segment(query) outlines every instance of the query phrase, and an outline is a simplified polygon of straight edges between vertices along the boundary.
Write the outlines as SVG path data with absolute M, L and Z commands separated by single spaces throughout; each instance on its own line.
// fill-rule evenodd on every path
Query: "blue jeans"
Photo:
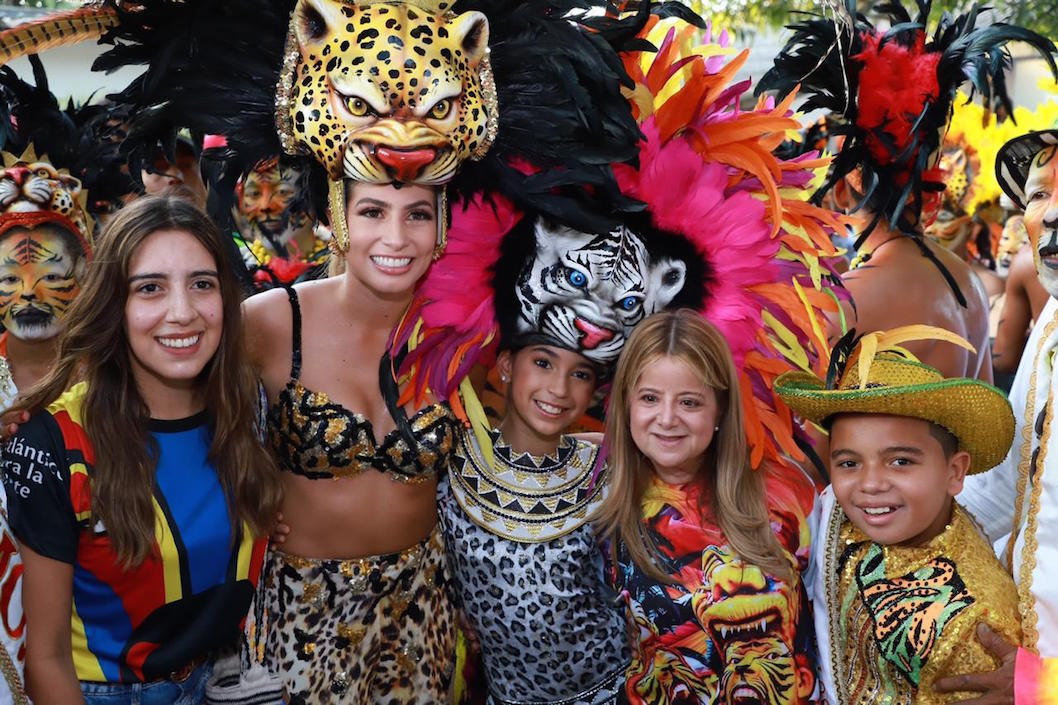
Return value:
M 212 672 L 213 664 L 209 661 L 196 668 L 185 681 L 177 682 L 166 680 L 140 684 L 126 684 L 81 682 L 81 688 L 85 698 L 86 705 L 200 705 L 204 702 L 206 685 Z

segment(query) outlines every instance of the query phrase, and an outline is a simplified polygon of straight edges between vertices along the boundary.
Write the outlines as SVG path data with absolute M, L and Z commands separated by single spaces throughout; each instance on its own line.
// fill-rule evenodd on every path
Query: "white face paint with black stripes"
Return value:
M 519 306 L 518 329 L 520 334 L 541 333 L 565 348 L 576 351 L 595 362 L 607 364 L 615 361 L 631 329 L 645 317 L 666 307 L 683 288 L 686 280 L 686 264 L 667 257 L 653 262 L 641 238 L 626 228 L 602 235 L 593 235 L 538 220 L 534 226 L 536 245 L 535 257 L 521 271 L 515 288 Z
M 1024 223 L 1029 236 L 1038 275 L 1042 285 L 1051 296 L 1058 297 L 1058 147 L 1048 147 L 1037 154 L 1032 161 L 1025 184 L 1026 205 Z

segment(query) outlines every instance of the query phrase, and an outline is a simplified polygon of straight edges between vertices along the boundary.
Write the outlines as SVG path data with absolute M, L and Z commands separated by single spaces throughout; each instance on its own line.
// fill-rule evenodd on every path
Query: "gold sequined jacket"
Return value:
M 951 522 L 940 535 L 922 547 L 882 546 L 873 542 L 851 524 L 831 494 L 829 488 L 820 501 L 826 505 L 816 560 L 821 561 L 814 592 L 817 628 L 828 703 L 838 705 L 942 705 L 975 696 L 971 693 L 939 694 L 933 690 L 934 681 L 947 676 L 993 670 L 999 665 L 977 640 L 974 627 L 981 620 L 1007 639 L 1020 644 L 1021 633 L 1015 584 L 966 512 L 955 503 Z

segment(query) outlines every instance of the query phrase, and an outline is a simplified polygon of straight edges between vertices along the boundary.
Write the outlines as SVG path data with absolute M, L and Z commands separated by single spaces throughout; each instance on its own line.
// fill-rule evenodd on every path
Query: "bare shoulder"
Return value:
M 1031 247 L 1023 247 L 1014 257 L 1011 263 L 1008 275 L 1008 292 L 1013 288 L 1024 290 L 1028 281 L 1037 277 L 1037 272 Z
M 281 288 L 276 288 L 251 296 L 243 302 L 243 309 L 244 323 L 251 346 L 259 339 L 266 339 L 271 338 L 285 329 L 290 330 L 291 307 L 286 290 Z
M 900 277 L 896 276 L 895 268 L 875 266 L 852 270 L 842 277 L 842 281 L 850 296 L 850 300 L 842 304 L 848 327 L 864 332 L 892 327 L 889 323 L 893 309 L 893 292 L 901 287 Z

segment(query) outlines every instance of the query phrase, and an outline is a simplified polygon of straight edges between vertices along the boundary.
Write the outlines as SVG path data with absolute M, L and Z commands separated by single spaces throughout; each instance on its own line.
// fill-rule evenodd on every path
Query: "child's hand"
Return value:
M 940 679 L 934 685 L 934 690 L 940 693 L 967 691 L 982 693 L 979 697 L 959 702 L 963 705 L 1014 705 L 1014 677 L 1018 648 L 997 634 L 987 624 L 979 623 L 977 627 L 977 637 L 982 646 L 1000 662 L 1000 667 L 991 672 L 961 675 Z
M 479 638 L 476 631 L 463 611 L 457 611 L 459 627 L 462 631 L 466 640 L 468 649 L 471 655 L 476 656 L 481 653 L 481 646 Z
M 270 544 L 273 546 L 277 546 L 282 545 L 285 541 L 287 536 L 290 532 L 290 526 L 284 523 L 284 517 L 281 512 L 277 514 L 276 523 L 270 537 Z
M 20 425 L 28 422 L 30 415 L 27 411 L 24 410 L 20 411 L 8 411 L 0 416 L 0 440 L 5 441 L 16 434 Z

